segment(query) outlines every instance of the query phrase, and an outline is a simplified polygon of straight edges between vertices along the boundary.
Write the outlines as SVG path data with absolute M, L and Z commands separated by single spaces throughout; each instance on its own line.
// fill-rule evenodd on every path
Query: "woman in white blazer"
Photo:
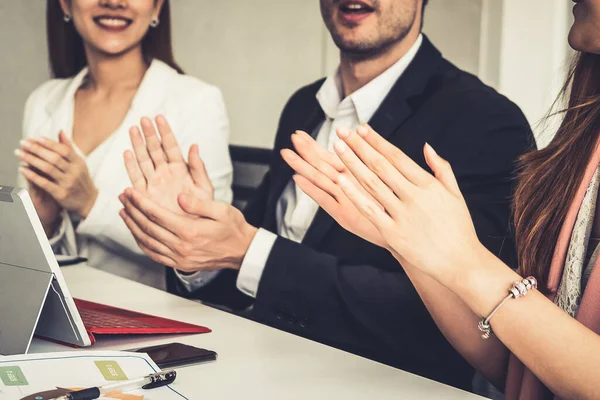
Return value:
M 165 288 L 164 268 L 145 256 L 118 214 L 122 208 L 117 196 L 130 184 L 123 160 L 123 153 L 131 147 L 129 127 L 139 124 L 143 115 L 162 115 L 168 119 L 184 153 L 194 144 L 198 144 L 200 155 L 215 189 L 215 197 L 225 202 L 231 202 L 232 168 L 228 150 L 228 120 L 221 92 L 215 87 L 182 73 L 174 62 L 171 49 L 168 0 L 47 0 L 48 43 L 52 72 L 56 78 L 43 84 L 30 95 L 25 107 L 21 147 L 14 152 L 22 163 L 20 170 L 21 184 L 27 184 L 37 211 L 56 254 L 86 257 L 91 266 L 159 288 Z M 146 118 L 140 123 L 147 125 L 153 123 Z

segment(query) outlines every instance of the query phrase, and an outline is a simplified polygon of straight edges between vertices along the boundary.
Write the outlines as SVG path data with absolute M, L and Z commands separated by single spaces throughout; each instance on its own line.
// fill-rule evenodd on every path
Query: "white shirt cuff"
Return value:
M 52 248 L 55 248 L 58 243 L 65 237 L 68 227 L 71 222 L 67 212 L 63 209 L 59 216 L 60 222 L 57 228 L 52 236 L 48 239 L 50 244 Z
M 238 290 L 251 297 L 255 298 L 257 294 L 259 283 L 271 251 L 277 238 L 277 235 L 261 228 L 257 232 L 250 245 L 241 265 L 237 280 L 237 286 Z
M 78 246 L 72 221 L 68 212 L 63 209 L 60 215 L 61 221 L 53 236 L 49 238 L 49 242 L 54 253 L 58 255 L 73 256 L 78 256 Z
M 175 274 L 181 283 L 188 292 L 192 292 L 206 285 L 210 282 L 217 276 L 220 271 L 197 271 L 196 273 L 189 275 L 182 274 L 178 270 L 174 270 Z

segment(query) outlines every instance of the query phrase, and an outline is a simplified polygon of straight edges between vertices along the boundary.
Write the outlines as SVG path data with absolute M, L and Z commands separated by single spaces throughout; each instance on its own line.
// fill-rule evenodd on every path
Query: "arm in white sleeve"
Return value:
M 260 281 L 269 256 L 272 249 L 277 238 L 277 235 L 273 233 L 261 228 L 257 232 L 250 245 L 242 263 L 238 276 L 236 285 L 238 290 L 251 297 L 256 297 Z

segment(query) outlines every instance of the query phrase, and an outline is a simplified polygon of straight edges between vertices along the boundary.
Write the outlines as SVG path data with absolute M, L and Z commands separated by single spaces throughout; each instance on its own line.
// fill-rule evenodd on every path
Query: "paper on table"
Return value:
M 65 394 L 66 390 L 73 390 L 113 383 L 120 380 L 135 379 L 161 370 L 146 354 L 110 351 L 86 351 L 77 352 L 46 353 L 5 357 L 0 357 L 0 399 L 13 400 L 21 399 L 46 400 Z M 170 386 L 147 390 L 141 390 L 100 398 L 106 400 L 112 400 L 116 399 L 125 400 L 174 400 L 189 399 Z

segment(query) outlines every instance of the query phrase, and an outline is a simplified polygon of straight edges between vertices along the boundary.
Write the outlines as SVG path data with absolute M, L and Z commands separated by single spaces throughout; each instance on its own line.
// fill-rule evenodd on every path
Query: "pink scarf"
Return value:
M 557 243 L 550 270 L 548 284 L 550 300 L 554 300 L 562 279 L 566 256 L 577 217 L 586 192 L 600 163 L 600 144 L 595 150 L 585 172 L 584 177 L 568 212 Z M 534 400 L 551 399 L 555 397 L 530 370 L 513 355 L 511 355 L 505 393 L 506 400 Z M 600 256 L 595 264 L 593 271 L 584 293 L 576 319 L 594 332 L 600 335 Z

